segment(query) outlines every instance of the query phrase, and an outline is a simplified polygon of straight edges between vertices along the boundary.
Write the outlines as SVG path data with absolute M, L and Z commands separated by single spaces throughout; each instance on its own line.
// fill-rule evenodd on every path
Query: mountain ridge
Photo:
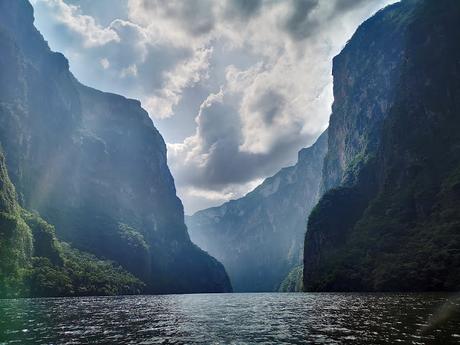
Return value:
M 200 211 L 186 218 L 192 240 L 212 255 L 217 257 L 225 265 L 235 290 L 243 292 L 277 291 L 282 282 L 292 269 L 301 263 L 302 241 L 308 214 L 319 196 L 320 171 L 327 144 L 327 132 L 324 132 L 311 147 L 299 151 L 297 164 L 283 169 L 276 174 L 268 178 L 260 185 L 240 199 L 230 201 L 220 206 Z
M 460 225 L 458 203 L 458 173 L 460 165 L 458 146 L 460 85 L 458 41 L 460 34 L 457 23 L 460 16 L 460 7 L 457 1 L 411 1 L 407 0 L 387 7 L 362 25 L 339 56 L 334 61 L 334 103 L 329 130 L 329 149 L 323 171 L 323 196 L 310 215 L 305 240 L 303 282 L 305 291 L 426 291 L 457 290 L 460 286 L 458 279 L 460 264 L 458 250 Z
M 11 2 L 3 0 L 0 4 L 0 44 L 3 53 L 0 59 L 0 70 L 3 82 L 0 88 L 0 140 L 5 153 L 9 175 L 15 186 L 21 206 L 38 212 L 46 221 L 54 225 L 58 237 L 79 249 L 116 262 L 145 282 L 145 293 L 231 292 L 230 282 L 223 266 L 191 242 L 184 221 L 183 206 L 176 194 L 173 178 L 167 165 L 166 144 L 145 110 L 140 107 L 140 102 L 84 86 L 70 73 L 68 61 L 62 54 L 52 52 L 43 38 L 33 24 L 33 7 L 25 0 Z

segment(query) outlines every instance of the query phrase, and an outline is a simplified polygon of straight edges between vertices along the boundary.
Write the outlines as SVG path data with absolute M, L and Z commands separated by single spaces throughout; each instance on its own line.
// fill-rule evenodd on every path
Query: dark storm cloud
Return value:
M 194 35 L 200 35 L 208 33 L 213 29 L 215 24 L 215 20 L 214 15 L 210 9 L 212 8 L 211 4 L 206 1 L 193 0 L 189 0 L 184 2 L 178 12 L 180 20 L 182 21 L 184 26 L 188 31 Z
M 197 136 L 200 140 L 199 149 L 201 154 L 206 154 L 206 161 L 202 164 L 183 165 L 176 170 L 176 180 L 179 186 L 187 186 L 191 185 L 200 188 L 218 191 L 230 184 L 246 183 L 258 177 L 272 174 L 281 166 L 292 160 L 292 147 L 297 147 L 307 138 L 296 136 L 288 137 L 267 153 L 256 153 L 241 151 L 240 146 L 242 142 L 241 119 L 237 110 L 231 106 L 231 100 L 223 97 L 215 97 L 207 100 L 201 108 L 197 121 L 198 129 Z M 282 97 L 274 93 L 266 93 L 260 99 L 268 104 L 268 110 L 277 102 L 268 102 L 269 97 Z M 313 137 L 307 139 L 313 141 Z
M 312 13 L 318 5 L 319 0 L 292 0 L 291 12 L 284 24 L 285 28 L 293 39 L 298 40 L 304 39 L 311 35 L 317 26 L 317 18 L 312 17 Z
M 292 152 L 292 148 L 301 145 L 305 138 L 292 138 L 292 140 L 281 143 L 268 153 L 264 154 L 241 152 L 236 144 L 228 140 L 219 141 L 211 152 L 204 176 L 199 176 L 195 181 L 197 186 L 216 190 L 218 191 L 229 184 L 237 184 L 246 183 L 261 176 L 268 176 L 273 174 L 282 167 L 290 163 L 297 154 Z M 310 140 L 314 140 L 313 136 Z
M 239 141 L 241 124 L 238 115 L 231 106 L 219 101 L 218 101 L 201 108 L 200 114 L 197 120 L 199 130 L 199 134 L 202 140 L 202 150 L 206 151 L 210 150 L 220 141 L 227 141 L 232 147 L 234 143 Z
M 264 121 L 267 125 L 272 125 L 277 116 L 281 115 L 285 105 L 286 105 L 286 101 L 283 95 L 273 90 L 267 90 L 250 106 L 250 110 L 254 112 L 258 112 L 261 114 Z
M 227 136 L 216 141 L 213 145 L 207 157 L 206 164 L 200 167 L 192 169 L 176 170 L 176 180 L 179 187 L 188 186 L 193 186 L 207 190 L 219 191 L 232 184 L 243 184 L 263 176 L 268 176 L 273 174 L 282 167 L 290 163 L 297 154 L 292 152 L 292 147 L 301 145 L 305 138 L 294 138 L 275 147 L 274 150 L 266 154 L 253 153 L 240 151 L 237 143 L 233 137 Z M 315 139 L 312 136 L 310 140 Z
M 262 7 L 262 0 L 230 0 L 227 4 L 225 11 L 225 15 L 228 17 L 233 18 L 247 19 L 255 15 L 259 14 Z
M 188 1 L 177 0 L 164 1 L 158 0 L 143 0 L 142 5 L 145 11 L 159 11 L 165 16 L 173 19 L 185 30 L 192 35 L 197 36 L 211 32 L 215 25 L 215 15 L 213 11 L 213 5 L 211 0 L 186 0 Z
M 343 15 L 350 11 L 354 10 L 360 7 L 369 5 L 372 2 L 368 0 L 328 0 L 332 5 L 331 11 L 325 15 L 318 15 L 314 12 L 317 7 L 327 0 L 291 0 L 291 9 L 289 17 L 284 21 L 284 27 L 293 40 L 302 40 L 310 37 L 327 22 L 335 19 L 335 17 Z
M 364 4 L 370 2 L 367 0 L 336 0 L 334 8 L 334 12 L 337 13 L 342 13 L 351 10 Z

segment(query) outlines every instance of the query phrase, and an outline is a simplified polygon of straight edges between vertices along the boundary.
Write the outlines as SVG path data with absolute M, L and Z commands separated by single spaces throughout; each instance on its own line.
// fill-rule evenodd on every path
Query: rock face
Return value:
M 192 240 L 201 247 L 220 260 L 226 268 L 235 291 L 253 292 L 268 291 L 276 291 L 289 271 L 302 262 L 302 247 L 307 217 L 313 205 L 317 202 L 323 161 L 327 148 L 327 133 L 324 133 L 312 147 L 300 150 L 297 165 L 283 169 L 275 175 L 267 179 L 258 187 L 243 198 L 228 202 L 221 206 L 201 211 L 186 219 Z
M 334 61 L 334 102 L 329 131 L 329 146 L 323 169 L 322 189 L 325 193 L 310 215 L 305 241 L 303 287 L 309 291 L 398 291 L 455 290 L 460 288 L 460 130 L 460 29 L 460 2 L 454 1 L 404 0 L 381 11 L 361 26 L 342 52 Z
M 0 298 L 100 295 L 133 294 L 142 292 L 144 284 L 139 280 L 121 268 L 108 261 L 102 261 L 86 253 L 79 252 L 68 245 L 59 242 L 56 237 L 54 227 L 48 224 L 35 213 L 28 212 L 18 204 L 15 189 L 9 178 L 3 153 L 0 151 Z
M 70 74 L 67 60 L 61 54 L 52 52 L 33 25 L 33 13 L 31 5 L 25 0 L 12 1 L 0 0 L 0 13 L 0 141 L 4 149 L 9 173 L 23 207 L 37 211 L 50 223 L 55 225 L 58 236 L 78 248 L 119 263 L 146 283 L 146 291 L 154 293 L 193 292 L 217 292 L 230 291 L 231 287 L 223 266 L 191 242 L 184 221 L 182 204 L 176 195 L 173 179 L 167 166 L 165 143 L 139 102 L 116 95 L 105 93 L 83 86 Z

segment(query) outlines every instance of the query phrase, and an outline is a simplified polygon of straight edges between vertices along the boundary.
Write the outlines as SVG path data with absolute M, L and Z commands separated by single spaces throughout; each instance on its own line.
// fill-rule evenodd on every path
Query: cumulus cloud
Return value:
M 185 33 L 197 36 L 208 33 L 214 28 L 215 22 L 213 0 L 171 0 L 167 1 L 157 0 L 129 0 L 130 17 L 134 20 L 139 21 L 147 25 L 151 25 L 152 18 L 160 20 L 161 24 L 168 26 L 172 24 L 175 30 L 182 29 Z
M 188 213 L 243 195 L 263 179 L 296 159 L 298 150 L 312 143 L 327 125 L 332 101 L 331 62 L 361 22 L 379 9 L 396 0 L 221 0 L 110 0 L 33 0 L 38 26 L 54 49 L 64 52 L 69 59 L 72 70 L 80 80 L 92 86 L 140 99 L 168 143 L 169 164 L 176 180 L 177 188 Z
M 235 0 L 231 1 L 228 1 L 225 6 L 223 11 L 223 15 L 230 19 L 234 18 L 235 19 L 244 19 L 246 20 L 251 17 L 257 14 L 260 14 L 260 10 L 262 6 L 262 0 Z
M 100 61 L 101 66 L 105 69 L 109 68 L 110 67 L 110 63 L 108 59 L 106 58 L 101 58 Z
M 240 196 L 244 193 L 264 176 L 270 175 L 275 167 L 282 167 L 290 161 L 289 156 L 292 147 L 301 147 L 305 139 L 310 140 L 315 139 L 313 135 L 308 138 L 297 135 L 289 137 L 285 136 L 267 151 L 263 150 L 243 150 L 246 134 L 244 129 L 246 120 L 241 115 L 243 86 L 251 80 L 251 76 L 257 73 L 258 67 L 250 71 L 238 71 L 232 66 L 227 73 L 229 87 L 222 87 L 218 93 L 210 94 L 201 105 L 196 120 L 197 129 L 195 134 L 187 138 L 181 143 L 168 145 L 170 165 L 175 174 L 180 193 L 184 200 L 194 200 L 193 204 L 195 208 L 203 205 L 210 206 L 205 201 L 197 202 L 197 197 L 207 198 L 210 204 L 214 204 L 217 199 L 221 200 Z M 253 105 L 266 117 L 272 116 L 274 119 L 263 119 L 275 127 L 275 116 L 281 114 L 280 106 L 283 102 L 279 100 L 280 95 L 273 91 L 269 91 L 256 100 L 263 103 L 261 111 L 257 104 Z M 234 87 L 238 80 L 242 84 Z
M 247 183 L 239 184 L 231 184 L 217 191 L 211 190 L 207 188 L 202 189 L 194 186 L 187 186 L 182 189 L 182 193 L 187 196 L 188 202 L 192 205 L 194 209 L 199 210 L 207 208 L 215 205 L 219 205 L 229 200 L 235 199 L 246 193 L 249 191 L 254 189 L 263 182 L 263 179 L 256 179 Z
M 366 2 L 369 0 L 336 0 L 334 6 L 334 8 L 335 12 L 339 12 L 339 13 L 361 6 Z
M 177 65 L 174 70 L 163 73 L 163 84 L 161 89 L 156 92 L 143 103 L 146 109 L 157 118 L 166 118 L 173 115 L 173 109 L 179 102 L 181 98 L 183 90 L 205 79 L 210 78 L 208 73 L 210 62 L 209 62 L 212 52 L 212 48 L 204 48 L 195 50 L 190 58 Z
M 284 24 L 285 28 L 291 36 L 295 39 L 302 39 L 312 35 L 319 25 L 318 21 L 322 19 L 318 16 L 315 16 L 313 12 L 317 9 L 320 0 L 294 0 L 292 7 L 289 12 L 290 12 Z
M 78 7 L 73 5 L 68 5 L 60 0 L 45 0 L 41 1 L 36 1 L 35 6 L 36 10 L 46 10 L 53 21 L 61 28 L 69 31 L 69 35 L 73 34 L 80 39 L 83 46 L 87 48 L 89 47 L 100 46 L 104 45 L 112 41 L 120 41 L 117 33 L 109 28 L 105 28 L 100 26 L 93 17 L 81 14 Z

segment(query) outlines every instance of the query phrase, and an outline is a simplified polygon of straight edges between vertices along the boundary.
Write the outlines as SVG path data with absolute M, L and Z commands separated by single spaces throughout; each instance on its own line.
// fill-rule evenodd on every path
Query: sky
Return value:
M 312 144 L 327 127 L 332 105 L 332 58 L 339 53 L 359 25 L 377 11 L 396 0 L 31 0 L 35 10 L 35 23 L 53 50 L 61 52 L 69 59 L 70 69 L 81 82 L 89 86 L 140 100 L 167 143 L 168 163 L 174 177 L 178 194 L 182 200 L 187 214 L 243 196 L 281 168 L 295 163 L 299 150 Z

